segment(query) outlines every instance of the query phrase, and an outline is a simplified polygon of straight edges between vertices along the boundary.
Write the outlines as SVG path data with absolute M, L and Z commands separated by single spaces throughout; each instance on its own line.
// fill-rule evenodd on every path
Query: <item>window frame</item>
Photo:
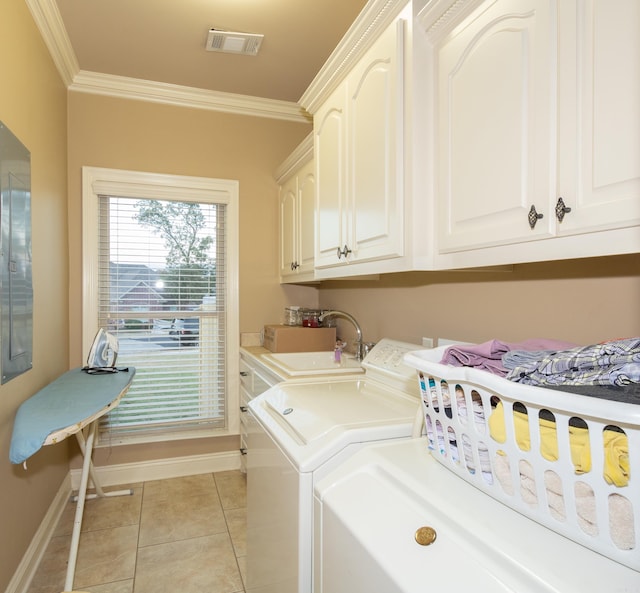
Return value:
M 226 266 L 226 314 L 227 332 L 225 337 L 226 345 L 226 373 L 227 389 L 225 407 L 226 427 L 173 431 L 169 430 L 151 434 L 118 437 L 117 441 L 106 438 L 103 446 L 196 438 L 239 434 L 239 311 L 238 290 L 239 268 L 239 181 L 91 167 L 82 167 L 82 254 L 83 267 L 82 306 L 82 343 L 83 361 L 87 358 L 89 350 L 98 329 L 99 211 L 99 195 L 146 199 L 158 199 L 217 203 L 226 204 L 226 237 L 225 244 Z

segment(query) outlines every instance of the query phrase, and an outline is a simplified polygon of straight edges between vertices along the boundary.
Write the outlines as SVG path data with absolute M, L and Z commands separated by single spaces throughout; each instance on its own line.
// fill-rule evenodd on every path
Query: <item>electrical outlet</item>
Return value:
M 429 349 L 434 347 L 434 341 L 432 338 L 424 337 L 422 339 L 422 346 Z

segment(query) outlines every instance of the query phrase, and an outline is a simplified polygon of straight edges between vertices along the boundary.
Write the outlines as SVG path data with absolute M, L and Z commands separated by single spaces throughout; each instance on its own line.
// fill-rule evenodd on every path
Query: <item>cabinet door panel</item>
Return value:
M 640 222 L 640 3 L 635 0 L 589 0 L 579 3 L 570 1 L 561 5 L 561 24 L 576 28 L 571 45 L 565 43 L 561 57 L 568 65 L 578 64 L 577 71 L 561 81 L 560 107 L 559 194 L 571 209 L 559 226 L 560 232 L 566 234 L 635 225 Z
M 281 243 L 280 250 L 280 275 L 285 276 L 293 274 L 292 265 L 295 261 L 297 256 L 296 249 L 296 232 L 297 202 L 296 197 L 297 187 L 296 178 L 294 177 L 280 189 L 280 239 Z
M 552 118 L 549 111 L 552 104 L 555 71 L 551 64 L 550 24 L 547 3 L 530 0 L 506 0 L 494 4 L 488 9 L 469 18 L 454 36 L 447 40 L 438 52 L 439 167 L 440 250 L 444 252 L 535 239 L 550 235 L 554 224 L 547 207 L 551 190 L 550 158 L 543 153 L 551 147 Z M 528 214 L 533 204 L 544 216 L 532 230 L 529 225 Z
M 349 196 L 351 200 L 349 224 L 353 262 L 402 254 L 403 219 L 402 162 L 402 81 L 402 59 L 403 23 L 399 22 L 383 33 L 349 78 Z
M 337 261 L 337 250 L 342 249 L 344 240 L 343 217 L 345 206 L 345 198 L 344 193 L 346 157 L 345 150 L 345 109 L 344 88 L 339 88 L 314 118 L 317 198 L 316 212 L 318 216 L 315 240 L 315 265 L 319 267 L 326 265 L 334 265 Z
M 300 171 L 298 179 L 299 232 L 298 237 L 298 262 L 300 266 L 299 272 L 312 272 L 314 267 L 314 251 L 315 247 L 314 243 L 315 225 L 314 211 L 315 205 L 315 186 L 314 163 L 310 162 Z

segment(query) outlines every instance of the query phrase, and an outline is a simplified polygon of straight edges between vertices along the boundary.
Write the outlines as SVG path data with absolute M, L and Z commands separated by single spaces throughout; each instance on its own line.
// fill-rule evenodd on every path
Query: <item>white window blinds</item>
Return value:
M 117 408 L 103 418 L 101 428 L 112 436 L 138 434 L 148 432 L 225 426 L 226 374 L 226 268 L 225 264 L 226 204 L 98 195 L 98 325 L 116 335 L 119 341 L 118 367 L 135 366 L 136 374 L 133 384 Z

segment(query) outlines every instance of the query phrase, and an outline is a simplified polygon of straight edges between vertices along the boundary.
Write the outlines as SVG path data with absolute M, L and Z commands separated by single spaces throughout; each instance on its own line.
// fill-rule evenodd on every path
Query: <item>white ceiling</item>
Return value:
M 59 12 L 61 27 L 65 32 L 80 73 L 96 73 L 208 91 L 228 93 L 281 101 L 297 102 L 366 3 L 366 0 L 29 0 L 40 6 L 51 3 L 48 9 Z M 248 56 L 205 51 L 205 42 L 209 28 L 265 34 L 258 56 Z

